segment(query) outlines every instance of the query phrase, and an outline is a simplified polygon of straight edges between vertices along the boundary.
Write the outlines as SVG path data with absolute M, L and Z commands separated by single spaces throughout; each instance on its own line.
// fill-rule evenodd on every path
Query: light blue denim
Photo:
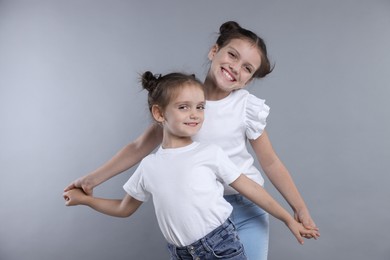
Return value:
M 236 195 L 228 195 L 223 197 L 233 206 L 233 212 L 231 217 L 237 229 L 240 240 L 244 246 L 245 252 L 249 260 L 266 260 L 268 255 L 269 233 L 269 214 L 252 202 L 239 194 Z
M 195 259 L 202 260 L 227 259 L 234 260 L 247 260 L 243 246 L 239 239 L 234 225 L 231 219 L 229 219 L 224 223 L 215 229 L 204 237 L 188 246 L 180 247 L 170 244 L 167 245 L 171 255 L 171 260 L 191 260 Z

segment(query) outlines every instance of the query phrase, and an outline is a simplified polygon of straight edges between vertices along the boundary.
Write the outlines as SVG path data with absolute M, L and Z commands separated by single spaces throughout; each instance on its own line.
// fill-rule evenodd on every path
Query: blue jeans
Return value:
M 269 214 L 255 204 L 238 193 L 237 195 L 228 195 L 223 197 L 233 206 L 233 212 L 231 217 L 237 229 L 240 240 L 244 246 L 246 254 L 249 260 L 266 260 L 268 255 L 269 231 Z
M 247 260 L 242 244 L 239 239 L 234 225 L 232 221 L 229 219 L 224 223 L 215 229 L 204 237 L 188 246 L 181 247 L 177 247 L 171 244 L 168 244 L 168 248 L 170 252 L 171 256 L 171 260 L 181 260 L 194 259 L 203 260 L 220 259 L 243 260 Z

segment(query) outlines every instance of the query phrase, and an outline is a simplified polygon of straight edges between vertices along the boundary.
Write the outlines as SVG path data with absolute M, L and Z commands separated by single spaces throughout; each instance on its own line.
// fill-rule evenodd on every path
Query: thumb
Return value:
M 66 192 L 75 188 L 77 187 L 73 184 L 75 183 L 72 183 L 70 184 L 66 187 L 64 188 L 64 192 Z
M 81 188 L 86 195 L 92 196 L 93 194 L 93 188 L 92 188 L 88 185 L 82 185 Z
M 299 232 L 298 232 L 294 234 L 299 244 L 300 243 L 302 246 L 304 243 L 304 242 L 303 238 Z

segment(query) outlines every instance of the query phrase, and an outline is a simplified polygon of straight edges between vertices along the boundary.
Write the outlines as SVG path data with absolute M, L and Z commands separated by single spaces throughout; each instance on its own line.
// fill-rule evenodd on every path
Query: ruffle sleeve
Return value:
M 250 93 L 247 98 L 246 109 L 246 117 L 245 121 L 246 125 L 246 134 L 247 138 L 253 140 L 258 138 L 263 132 L 265 128 L 266 124 L 266 120 L 269 114 L 269 110 L 270 110 L 269 106 L 265 104 L 265 100 L 256 97 Z

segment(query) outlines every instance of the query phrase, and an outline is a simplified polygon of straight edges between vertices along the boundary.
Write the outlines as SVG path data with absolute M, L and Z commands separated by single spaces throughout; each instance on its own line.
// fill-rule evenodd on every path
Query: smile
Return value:
M 231 81 L 235 81 L 235 79 L 228 71 L 223 68 L 221 69 L 223 74 L 223 76 L 224 74 L 226 78 Z
M 186 123 L 184 124 L 192 127 L 193 127 L 197 126 L 199 123 L 194 122 L 192 123 Z

